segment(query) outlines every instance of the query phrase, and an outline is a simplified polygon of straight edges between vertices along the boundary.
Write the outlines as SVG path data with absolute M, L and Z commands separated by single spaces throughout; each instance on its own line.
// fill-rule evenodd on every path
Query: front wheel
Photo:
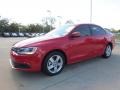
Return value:
M 112 46 L 111 45 L 107 45 L 103 55 L 104 58 L 109 58 L 111 56 L 112 50 Z
M 44 60 L 43 67 L 43 72 L 48 75 L 51 76 L 55 75 L 61 72 L 63 69 L 65 61 L 65 59 L 64 55 L 60 52 L 52 52 L 48 54 Z

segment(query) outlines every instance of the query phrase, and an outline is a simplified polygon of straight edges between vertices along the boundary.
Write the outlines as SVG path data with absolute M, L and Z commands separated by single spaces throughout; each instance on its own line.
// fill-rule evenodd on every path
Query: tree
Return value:
M 54 17 L 49 17 L 48 19 L 50 23 L 51 28 L 50 31 L 54 26 L 53 25 L 55 24 L 56 20 Z
M 120 32 L 120 29 L 117 31 Z
M 75 23 L 71 20 L 67 20 L 65 24 L 73 24 Z
M 9 26 L 9 31 L 12 32 L 19 32 L 19 30 L 20 24 L 16 23 L 11 23 Z
M 44 17 L 42 20 L 43 26 L 48 28 L 49 26 L 49 31 L 53 29 L 54 27 L 55 21 L 56 23 L 56 18 L 54 17 Z M 44 27 L 43 29 L 45 29 Z
M 111 27 L 111 31 L 114 33 L 118 32 L 117 31 L 116 29 L 112 28 Z
M 8 19 L 0 19 L 0 33 L 4 33 L 3 32 L 8 30 L 9 23 Z
M 34 32 L 41 33 L 42 32 L 43 26 L 38 24 L 34 25 L 36 24 L 31 24 L 27 26 L 27 32 L 29 32 L 36 33 Z

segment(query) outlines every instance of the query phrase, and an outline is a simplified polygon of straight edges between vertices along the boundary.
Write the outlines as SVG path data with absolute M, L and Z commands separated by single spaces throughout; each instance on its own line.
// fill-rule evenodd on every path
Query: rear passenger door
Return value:
M 94 47 L 94 52 L 93 50 L 94 55 L 101 55 L 104 51 L 105 46 L 106 44 L 105 45 L 106 41 L 105 36 L 106 33 L 104 29 L 99 26 L 95 25 L 89 25 L 90 29 L 91 29 L 93 41 Z

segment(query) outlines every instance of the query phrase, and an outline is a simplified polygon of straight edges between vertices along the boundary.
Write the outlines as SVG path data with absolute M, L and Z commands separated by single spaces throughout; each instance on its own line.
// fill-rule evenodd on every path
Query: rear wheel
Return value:
M 112 51 L 112 47 L 109 43 L 109 45 L 107 45 L 103 55 L 104 58 L 109 58 L 111 55 Z
M 65 61 L 65 57 L 64 56 L 61 52 L 55 52 L 57 51 L 53 52 L 52 52 L 47 55 L 44 61 L 43 66 L 43 72 L 48 75 L 51 76 L 55 75 L 61 72 L 63 69 Z

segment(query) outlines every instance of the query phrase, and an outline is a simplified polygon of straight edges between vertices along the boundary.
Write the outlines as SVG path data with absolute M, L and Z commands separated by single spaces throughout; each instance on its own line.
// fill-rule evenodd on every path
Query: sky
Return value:
M 57 18 L 57 20 L 61 21 L 63 23 L 67 20 L 71 19 L 72 20 L 79 23 L 90 23 L 90 2 L 91 0 L 0 0 L 0 16 L 5 17 L 3 18 L 7 18 L 11 21 L 9 22 L 17 22 L 23 24 L 37 23 L 41 23 L 41 20 L 42 18 L 50 15 L 50 13 L 47 12 L 47 10 L 50 10 L 51 12 L 51 16 L 53 16 Z M 93 17 L 92 19 L 92 23 L 100 25 L 107 28 L 111 28 L 120 29 L 120 0 L 92 0 L 93 13 L 92 12 Z M 58 16 L 61 16 L 61 18 L 58 18 Z

